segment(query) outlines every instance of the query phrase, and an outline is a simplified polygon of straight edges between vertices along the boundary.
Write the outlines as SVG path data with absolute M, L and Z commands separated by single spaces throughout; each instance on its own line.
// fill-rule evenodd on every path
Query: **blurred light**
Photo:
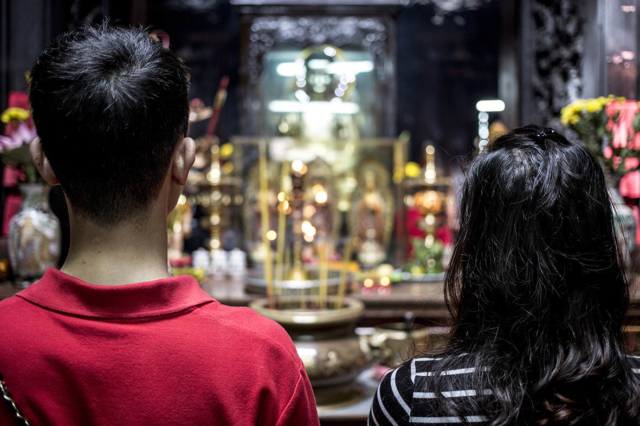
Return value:
M 341 75 L 345 74 L 354 76 L 354 82 L 355 80 L 355 74 L 370 72 L 374 70 L 374 65 L 372 61 L 351 61 L 349 62 L 333 62 L 328 65 L 327 70 L 328 73 Z
M 299 173 L 303 170 L 304 166 L 304 163 L 300 160 L 294 160 L 291 165 L 293 171 Z
M 327 69 L 330 64 L 329 60 L 325 59 L 313 59 L 309 61 L 308 60 L 307 67 L 310 69 L 318 70 L 322 70 Z
M 426 148 L 426 153 L 430 155 L 433 155 L 435 153 L 435 149 L 434 146 L 430 145 L 429 144 Z
M 304 237 L 304 240 L 310 243 L 311 242 L 313 242 L 314 238 L 312 235 L 304 234 L 303 239 Z
M 339 88 L 336 88 L 334 92 L 337 97 L 339 97 L 343 96 L 345 92 L 343 92 L 345 91 Z
M 427 266 L 430 267 L 435 267 L 436 263 L 436 260 L 434 259 L 428 259 L 427 262 Z
M 328 195 L 326 191 L 320 191 L 316 194 L 315 199 L 318 204 L 322 204 L 326 203 L 328 199 Z
M 480 122 L 488 122 L 488 120 L 489 116 L 487 112 L 480 112 L 478 116 Z
M 176 233 L 176 234 L 181 232 L 182 228 L 182 226 L 180 222 L 175 222 L 173 226 L 173 232 Z
M 324 52 L 327 56 L 331 57 L 335 56 L 337 52 L 335 48 L 328 46 L 326 48 L 325 46 Z
M 316 232 L 316 228 L 308 221 L 304 221 L 301 226 L 302 232 L 307 235 L 314 236 L 315 236 Z
M 209 173 L 209 179 L 212 180 L 217 180 L 220 178 L 221 174 L 221 170 L 218 168 L 212 168 Z
M 301 102 L 304 103 L 308 103 L 310 100 L 310 98 L 308 94 L 303 90 L 297 90 L 295 93 L 296 98 Z
M 349 102 L 304 102 L 304 103 L 293 101 L 271 101 L 268 106 L 268 108 L 271 112 L 278 113 L 311 113 L 324 114 L 328 113 L 343 114 L 357 114 L 360 110 L 359 106 L 355 103 Z M 303 92 L 308 99 L 308 95 L 304 91 L 300 90 L 297 92 Z
M 364 280 L 364 285 L 366 288 L 370 288 L 373 287 L 374 283 L 372 279 L 368 278 Z
M 431 214 L 430 214 L 426 216 L 425 221 L 427 225 L 434 225 L 435 223 L 435 216 Z
M 296 83 L 297 87 L 302 88 L 306 86 L 306 80 L 297 80 Z
M 381 285 L 386 287 L 386 286 L 390 285 L 391 282 L 389 277 L 385 276 L 383 276 L 382 278 L 381 276 L 380 283 Z
M 266 238 L 270 241 L 274 241 L 277 237 L 277 233 L 273 230 L 268 230 L 266 234 Z
M 303 348 L 298 347 L 296 350 L 300 358 L 309 357 L 315 357 L 317 354 L 317 350 L 314 348 Z M 297 321 L 300 322 L 304 322 L 302 321 Z
M 344 212 L 349 210 L 350 206 L 350 205 L 349 201 L 345 200 L 342 200 L 338 202 L 338 210 Z
M 479 136 L 483 139 L 487 139 L 489 136 L 489 129 L 485 127 L 479 129 Z
M 622 51 L 621 54 L 622 58 L 629 61 L 634 59 L 635 55 L 633 51 Z
M 210 221 L 212 225 L 218 225 L 220 222 L 220 216 L 218 215 L 213 215 L 210 217 Z
M 352 83 L 356 79 L 355 74 L 364 73 L 373 71 L 374 65 L 372 61 L 329 62 L 327 59 L 314 59 L 307 62 L 307 67 L 311 69 L 325 70 L 330 74 L 347 75 L 347 82 Z M 276 70 L 277 74 L 284 77 L 302 76 L 304 80 L 305 73 L 304 66 L 304 60 L 298 60 L 295 62 L 284 62 L 277 65 Z
M 632 13 L 636 11 L 636 6 L 632 5 L 621 5 L 621 10 L 625 13 Z
M 286 194 L 283 192 L 279 192 L 277 198 L 279 202 L 282 202 L 286 200 Z
M 433 235 L 427 235 L 427 236 L 425 239 L 425 247 L 432 247 L 435 241 L 435 239 Z
M 313 216 L 316 212 L 316 208 L 312 205 L 306 205 L 303 210 L 303 214 L 305 217 L 309 217 Z
M 277 74 L 287 77 L 292 77 L 297 75 L 299 76 L 301 75 L 304 80 L 305 71 L 304 64 L 305 64 L 304 60 L 300 59 L 295 62 L 284 62 L 277 65 L 276 70 Z
M 211 249 L 215 249 L 213 250 L 220 248 L 220 241 L 217 239 L 212 239 L 210 243 L 210 244 Z
M 476 103 L 476 109 L 481 112 L 499 112 L 504 111 L 505 107 L 505 103 L 501 100 L 482 100 Z
M 180 205 L 182 205 L 186 204 L 187 200 L 185 196 L 186 195 L 181 194 L 179 197 L 178 204 Z

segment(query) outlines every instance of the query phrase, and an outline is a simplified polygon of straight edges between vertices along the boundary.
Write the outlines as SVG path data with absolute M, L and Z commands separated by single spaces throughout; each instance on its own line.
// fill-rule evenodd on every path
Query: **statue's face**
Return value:
M 368 172 L 364 175 L 365 185 L 367 189 L 373 189 L 375 186 L 375 176 L 372 172 Z
M 334 85 L 334 76 L 329 73 L 329 67 L 334 59 L 320 50 L 313 53 L 307 57 L 304 64 L 306 77 L 306 91 L 312 100 L 327 100 L 333 97 Z
M 331 84 L 332 80 L 331 76 L 324 71 L 320 70 L 308 69 L 307 72 L 307 81 L 314 93 L 318 94 L 323 95 L 328 91 Z

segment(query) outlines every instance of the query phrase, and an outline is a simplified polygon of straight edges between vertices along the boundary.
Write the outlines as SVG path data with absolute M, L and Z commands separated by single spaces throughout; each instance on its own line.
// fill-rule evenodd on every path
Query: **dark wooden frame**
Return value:
M 240 74 L 243 90 L 243 105 L 242 128 L 245 135 L 261 135 L 260 110 L 260 77 L 262 57 L 280 43 L 285 43 L 303 48 L 310 44 L 322 43 L 318 33 L 312 34 L 306 31 L 311 26 L 323 25 L 332 36 L 341 40 L 338 44 L 328 37 L 323 41 L 340 47 L 346 45 L 360 45 L 374 57 L 378 90 L 375 117 L 380 124 L 379 137 L 396 137 L 397 92 L 395 79 L 396 57 L 396 17 L 403 3 L 401 0 L 348 0 L 344 1 L 332 0 L 325 1 L 261 0 L 231 0 L 241 18 L 241 64 Z M 267 25 L 279 23 L 302 26 L 305 31 L 301 37 L 289 37 L 280 31 L 279 25 Z M 384 34 L 383 39 L 376 37 L 374 41 L 362 43 L 370 35 Z M 341 27 L 348 22 L 356 27 Z M 301 23 L 299 18 L 306 18 Z

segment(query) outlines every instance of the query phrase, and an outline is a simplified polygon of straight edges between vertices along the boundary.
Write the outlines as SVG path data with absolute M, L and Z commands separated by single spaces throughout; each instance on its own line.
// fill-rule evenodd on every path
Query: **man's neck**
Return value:
M 161 211 L 151 214 L 148 220 L 143 224 L 125 223 L 112 228 L 104 228 L 85 221 L 80 221 L 70 214 L 71 236 L 69 253 L 61 271 L 88 283 L 100 285 L 118 285 L 157 280 L 169 277 L 167 269 L 167 238 L 166 217 Z

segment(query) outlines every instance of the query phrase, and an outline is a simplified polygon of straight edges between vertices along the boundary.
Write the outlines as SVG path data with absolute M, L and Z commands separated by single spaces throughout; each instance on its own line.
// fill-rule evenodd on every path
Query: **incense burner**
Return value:
M 362 395 L 361 390 L 355 385 L 355 379 L 368 365 L 373 358 L 367 339 L 356 335 L 354 330 L 357 321 L 365 310 L 362 301 L 346 297 L 341 308 L 335 308 L 338 297 L 327 297 L 326 302 L 327 309 L 318 308 L 318 298 L 310 297 L 279 298 L 277 309 L 268 308 L 268 299 L 260 299 L 251 303 L 250 307 L 260 314 L 277 322 L 284 327 L 292 339 L 309 377 L 319 407 L 334 407 L 338 405 L 347 405 Z
M 296 279 L 274 280 L 273 285 L 280 288 L 283 295 L 301 293 L 308 294 L 314 290 L 317 292 L 321 284 L 320 276 L 318 270 L 306 270 L 307 279 Z M 245 279 L 245 289 L 249 292 L 263 294 L 267 294 L 267 283 L 264 277 L 264 271 L 261 267 L 247 272 Z M 326 282 L 328 294 L 337 294 L 340 281 L 340 272 L 332 270 L 328 272 Z

